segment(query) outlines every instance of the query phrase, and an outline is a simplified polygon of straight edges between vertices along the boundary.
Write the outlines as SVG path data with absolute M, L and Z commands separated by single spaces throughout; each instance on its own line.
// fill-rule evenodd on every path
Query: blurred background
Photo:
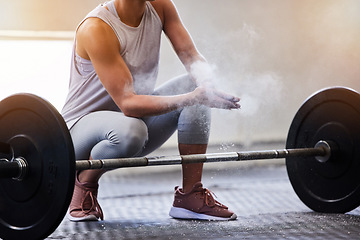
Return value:
M 341 85 L 360 91 L 360 0 L 274 0 L 270 1 L 258 0 L 227 0 L 223 1 L 207 0 L 174 0 L 183 21 L 200 51 L 214 67 L 218 87 L 242 98 L 242 109 L 234 111 L 214 110 L 210 143 L 217 145 L 224 150 L 238 144 L 250 145 L 257 142 L 285 141 L 289 126 L 297 110 L 307 97 L 322 88 Z M 0 0 L 0 99 L 19 92 L 28 92 L 36 94 L 48 100 L 60 111 L 67 95 L 71 49 L 73 44 L 74 31 L 77 25 L 88 12 L 102 2 L 98 0 L 68 0 L 56 1 L 34 0 Z M 164 35 L 161 53 L 159 84 L 169 79 L 185 72 Z M 176 135 L 165 145 L 171 147 L 176 145 Z

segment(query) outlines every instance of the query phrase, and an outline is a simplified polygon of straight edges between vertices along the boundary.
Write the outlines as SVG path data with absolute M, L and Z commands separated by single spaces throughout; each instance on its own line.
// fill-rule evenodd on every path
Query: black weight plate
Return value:
M 5 142 L 10 144 L 14 150 L 14 156 L 25 158 L 29 166 L 28 175 L 21 181 L 10 179 L 0 179 L 0 238 L 7 239 L 43 239 L 52 233 L 62 221 L 70 203 L 74 187 L 75 165 L 75 157 L 71 137 L 62 117 L 50 103 L 34 95 L 28 94 L 18 94 L 9 97 L 0 102 L 0 142 Z
M 325 89 L 315 94 L 305 101 L 295 116 L 290 127 L 287 139 L 286 148 L 313 148 L 318 141 L 323 140 L 333 143 L 333 149 L 337 149 L 326 163 L 318 162 L 315 157 L 288 157 L 286 160 L 287 171 L 292 185 L 296 193 L 306 206 L 317 212 L 334 213 L 344 213 L 352 210 L 356 208 L 360 205 L 360 95 L 353 90 L 345 88 L 337 87 Z

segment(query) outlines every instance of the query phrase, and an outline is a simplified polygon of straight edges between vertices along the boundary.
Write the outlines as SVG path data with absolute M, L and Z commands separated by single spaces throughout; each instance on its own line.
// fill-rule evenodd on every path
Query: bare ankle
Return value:
M 78 173 L 78 176 L 77 176 L 80 183 L 87 182 L 94 183 L 98 183 L 98 182 L 100 178 L 105 172 L 104 170 L 85 170 Z
M 184 183 L 183 185 L 182 192 L 185 194 L 191 192 L 196 184 L 201 183 L 201 180 L 192 182 Z

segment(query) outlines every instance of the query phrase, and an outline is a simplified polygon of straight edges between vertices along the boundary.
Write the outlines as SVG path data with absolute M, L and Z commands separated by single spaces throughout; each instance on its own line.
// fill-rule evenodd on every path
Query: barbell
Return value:
M 289 178 L 294 190 L 303 203 L 314 211 L 328 213 L 345 213 L 360 206 L 360 95 L 354 90 L 342 87 L 322 89 L 307 99 L 297 112 L 290 126 L 286 142 L 286 149 L 280 150 L 251 151 L 173 156 L 143 157 L 114 159 L 76 160 L 71 137 L 63 118 L 49 102 L 33 94 L 16 94 L 0 101 L 0 237 L 4 239 L 37 239 L 46 238 L 58 227 L 65 215 L 72 197 L 76 170 L 97 169 L 115 169 L 115 168 L 207 162 L 238 161 L 265 159 L 286 158 L 286 166 Z

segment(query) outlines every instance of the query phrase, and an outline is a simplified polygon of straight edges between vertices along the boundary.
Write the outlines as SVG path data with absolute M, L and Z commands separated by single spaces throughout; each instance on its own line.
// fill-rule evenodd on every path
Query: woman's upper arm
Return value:
M 187 59 L 186 58 L 190 56 L 198 55 L 198 53 L 191 37 L 187 30 L 183 24 L 177 10 L 175 6 L 171 0 L 164 0 L 163 6 L 164 22 L 164 31 L 167 36 L 172 44 L 175 51 L 182 61 L 186 63 Z
M 120 54 L 120 45 L 115 34 L 110 26 L 109 26 L 100 19 L 95 18 L 93 19 L 88 19 L 87 22 L 83 23 L 78 30 L 77 35 L 77 48 L 78 54 L 82 57 L 88 58 L 92 63 L 99 78 L 103 85 L 115 102 L 121 109 L 122 98 L 133 93 L 132 79 L 131 74 Z

